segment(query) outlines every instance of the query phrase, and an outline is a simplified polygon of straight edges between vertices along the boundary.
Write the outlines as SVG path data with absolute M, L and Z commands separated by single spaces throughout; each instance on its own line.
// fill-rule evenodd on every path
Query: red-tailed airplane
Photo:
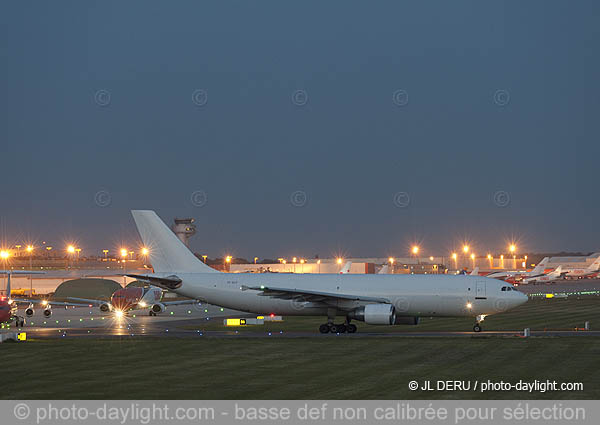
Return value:
M 82 302 L 99 307 L 100 311 L 105 313 L 114 312 L 117 317 L 134 310 L 148 310 L 150 316 L 155 316 L 165 311 L 167 306 L 187 304 L 197 304 L 197 300 L 163 301 L 164 290 L 153 285 L 149 285 L 144 287 L 137 287 L 131 286 L 120 289 L 114 292 L 109 301 L 93 299 L 76 298 L 72 297 L 67 299 L 78 302 Z
M 9 303 L 7 298 L 1 295 L 0 300 L 0 324 L 2 325 L 11 323 L 15 320 L 18 327 L 21 323 L 22 320 L 24 324 L 24 319 L 16 317 L 16 309 Z

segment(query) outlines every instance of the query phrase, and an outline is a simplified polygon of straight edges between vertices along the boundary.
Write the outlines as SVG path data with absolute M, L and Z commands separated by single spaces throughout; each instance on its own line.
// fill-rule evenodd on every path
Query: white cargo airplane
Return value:
M 562 269 L 562 273 L 564 277 L 569 278 L 582 278 L 588 276 L 594 275 L 600 271 L 600 255 L 595 261 L 585 268 L 566 268 Z
M 525 278 L 522 281 L 523 284 L 531 283 L 544 282 L 551 282 L 560 279 L 562 273 L 562 266 L 559 265 L 556 269 L 546 274 Z
M 188 249 L 153 211 L 131 211 L 145 247 L 149 247 L 149 257 L 155 273 L 146 275 L 128 274 L 129 276 L 172 291 L 186 297 L 205 301 L 215 305 L 258 314 L 269 314 L 297 316 L 327 316 L 327 322 L 319 327 L 320 333 L 355 333 L 358 327 L 350 322 L 354 319 L 373 325 L 417 325 L 421 316 L 475 317 L 476 322 L 473 328 L 475 332 L 481 331 L 480 322 L 488 315 L 508 310 L 526 302 L 528 297 L 505 282 L 487 278 L 474 276 L 378 274 L 342 274 L 224 273 L 211 268 L 198 259 Z M 335 324 L 334 319 L 340 315 L 347 319 L 344 324 Z

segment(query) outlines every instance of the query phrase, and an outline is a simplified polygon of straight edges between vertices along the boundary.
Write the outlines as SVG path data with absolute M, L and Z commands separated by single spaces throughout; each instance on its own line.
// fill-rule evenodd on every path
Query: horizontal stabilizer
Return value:
M 180 287 L 183 281 L 178 277 L 174 275 L 165 277 L 159 277 L 147 275 L 130 274 L 126 274 L 125 276 L 134 278 L 140 281 L 147 283 L 169 290 L 174 290 Z

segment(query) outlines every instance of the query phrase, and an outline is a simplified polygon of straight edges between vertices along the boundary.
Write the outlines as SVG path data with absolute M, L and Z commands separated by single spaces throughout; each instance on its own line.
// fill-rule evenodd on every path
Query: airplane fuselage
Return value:
M 444 316 L 469 317 L 492 314 L 507 310 L 521 304 L 527 300 L 527 296 L 515 290 L 502 291 L 501 288 L 511 286 L 505 282 L 478 276 L 420 275 L 299 274 L 271 273 L 254 274 L 250 273 L 177 273 L 182 282 L 181 286 L 174 291 L 179 294 L 231 309 L 261 314 L 302 315 L 326 315 L 329 308 L 335 308 L 340 315 L 369 303 L 364 301 L 346 300 L 327 301 L 327 303 L 304 301 L 299 297 L 288 299 L 273 298 L 257 290 L 243 288 L 248 287 L 272 286 L 281 288 L 309 290 L 334 294 L 349 294 L 383 298 L 393 305 L 398 316 Z

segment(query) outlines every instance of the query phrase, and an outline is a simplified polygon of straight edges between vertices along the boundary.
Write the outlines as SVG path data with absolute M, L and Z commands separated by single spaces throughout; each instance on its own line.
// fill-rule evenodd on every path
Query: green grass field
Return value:
M 314 399 L 412 399 L 443 398 L 478 399 L 496 398 L 598 399 L 600 395 L 600 338 L 592 337 L 465 337 L 347 338 L 334 336 L 314 338 L 246 338 L 242 336 L 232 338 L 160 338 L 52 339 L 0 345 L 2 364 L 14 373 L 14 378 L 0 390 L 0 398 L 7 399 Z M 486 320 L 487 328 L 520 329 L 527 325 L 535 329 L 580 327 L 584 319 L 598 324 L 598 298 L 578 300 L 534 301 L 513 312 Z M 555 380 L 559 382 L 582 382 L 585 390 L 576 392 L 519 393 L 513 392 L 412 392 L 407 388 L 410 380 L 476 380 L 481 381 Z M 422 325 L 428 329 L 446 329 L 461 330 L 458 325 L 470 328 L 471 321 L 427 320 Z M 286 324 L 295 329 L 312 329 L 314 319 L 297 319 Z M 285 323 L 270 325 L 285 327 Z

